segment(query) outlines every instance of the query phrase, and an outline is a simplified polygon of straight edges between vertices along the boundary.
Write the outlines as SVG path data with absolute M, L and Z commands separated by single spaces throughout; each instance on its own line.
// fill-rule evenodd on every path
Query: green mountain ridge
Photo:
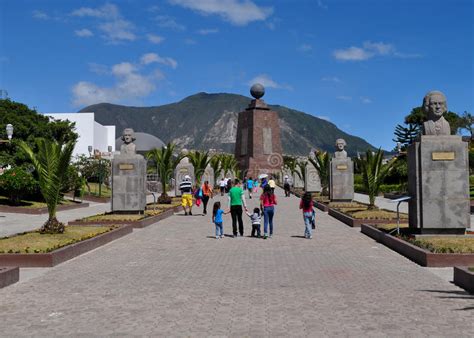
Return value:
M 83 108 L 79 112 L 94 112 L 96 121 L 104 125 L 115 125 L 118 138 L 124 128 L 130 127 L 136 131 L 152 134 L 166 142 L 172 141 L 185 148 L 207 150 L 212 148 L 228 152 L 234 152 L 237 127 L 237 119 L 238 113 L 244 110 L 252 99 L 241 95 L 222 93 L 209 94 L 202 92 L 185 98 L 178 102 L 160 106 L 146 107 L 135 107 L 104 103 L 96 104 Z M 358 152 L 362 152 L 375 148 L 362 138 L 348 134 L 341 130 L 333 123 L 293 109 L 278 105 L 268 105 L 273 110 L 278 112 L 281 132 L 281 139 L 284 153 L 291 155 L 307 155 L 312 148 L 333 152 L 336 138 L 344 138 L 348 144 L 347 151 L 352 157 Z

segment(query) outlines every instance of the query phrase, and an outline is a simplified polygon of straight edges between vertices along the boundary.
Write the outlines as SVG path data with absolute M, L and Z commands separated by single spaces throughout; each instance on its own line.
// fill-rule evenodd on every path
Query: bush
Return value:
M 7 196 L 10 202 L 15 205 L 18 205 L 23 197 L 26 195 L 31 194 L 38 190 L 38 184 L 34 179 L 32 174 L 20 167 L 17 167 L 12 169 L 6 170 L 0 177 L 1 193 Z

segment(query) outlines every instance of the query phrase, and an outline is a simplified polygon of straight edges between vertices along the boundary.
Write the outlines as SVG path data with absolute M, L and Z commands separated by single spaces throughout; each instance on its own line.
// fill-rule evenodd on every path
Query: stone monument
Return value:
M 256 177 L 263 173 L 278 173 L 283 165 L 282 149 L 280 137 L 280 133 L 279 120 L 277 112 L 271 110 L 261 98 L 265 92 L 264 87 L 260 84 L 254 84 L 250 91 L 253 98 L 246 110 L 239 113 L 238 120 L 237 135 L 235 149 L 235 156 L 241 170 L 246 177 Z
M 431 91 L 423 98 L 423 108 L 428 114 L 428 121 L 423 124 L 423 133 L 416 142 L 412 143 L 408 148 L 408 188 L 409 194 L 412 198 L 409 202 L 409 226 L 411 232 L 425 234 L 440 234 L 445 233 L 464 234 L 466 228 L 470 227 L 469 173 L 468 156 L 468 147 L 467 142 L 462 141 L 461 136 L 451 135 L 449 123 L 444 119 L 443 115 L 447 110 L 447 103 L 445 95 L 438 91 Z
M 305 192 L 320 192 L 322 189 L 321 182 L 318 171 L 310 161 L 309 160 L 305 169 L 305 184 L 304 188 Z M 309 157 L 310 158 L 314 159 L 314 150 L 313 148 L 310 152 Z
M 345 150 L 346 143 L 344 139 L 336 139 L 336 151 L 330 163 L 329 185 L 330 201 L 352 201 L 354 197 L 354 168 L 353 161 L 347 156 L 347 152 Z
M 123 143 L 120 149 L 120 154 L 114 156 L 112 163 L 112 212 L 144 212 L 146 205 L 146 161 L 142 155 L 136 154 L 134 140 L 134 131 L 130 127 L 123 130 L 122 139 Z
M 181 196 L 181 192 L 179 188 L 180 184 L 184 179 L 184 176 L 188 175 L 191 177 L 191 181 L 193 185 L 195 184 L 195 180 L 194 169 L 193 165 L 189 162 L 189 160 L 187 156 L 188 152 L 187 149 L 182 149 L 182 153 L 184 156 L 178 164 L 175 170 L 175 196 Z
M 210 165 L 208 165 L 205 170 L 202 176 L 201 180 L 201 184 L 202 184 L 206 181 L 208 181 L 210 185 L 214 185 L 214 171 Z

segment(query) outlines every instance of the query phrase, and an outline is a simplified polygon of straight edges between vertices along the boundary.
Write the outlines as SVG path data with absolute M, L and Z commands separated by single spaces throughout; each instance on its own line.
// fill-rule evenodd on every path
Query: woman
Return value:
M 264 190 L 260 198 L 260 206 L 263 211 L 264 217 L 264 239 L 268 239 L 268 234 L 271 239 L 273 233 L 273 219 L 275 210 L 274 206 L 277 205 L 276 197 L 268 184 L 264 186 Z M 270 228 L 268 233 L 268 225 Z
M 201 189 L 202 189 L 202 193 L 203 211 L 203 216 L 207 214 L 207 207 L 209 200 L 209 198 L 213 198 L 213 189 L 211 185 L 210 185 L 208 181 L 205 181 Z

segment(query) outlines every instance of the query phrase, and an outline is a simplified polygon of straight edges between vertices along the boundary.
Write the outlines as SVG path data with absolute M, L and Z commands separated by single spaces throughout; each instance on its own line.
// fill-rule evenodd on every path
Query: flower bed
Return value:
M 361 224 L 361 232 L 415 262 L 423 266 L 432 267 L 451 267 L 456 265 L 465 266 L 469 266 L 474 265 L 474 253 L 471 251 L 467 253 L 460 252 L 444 253 L 433 252 L 424 248 L 419 246 L 419 240 L 408 240 L 404 238 L 393 236 L 384 232 L 369 224 Z M 445 249 L 444 252 L 454 251 L 456 250 Z M 434 237 L 429 237 L 424 240 L 429 242 L 429 239 Z M 474 238 L 471 237 L 470 240 L 474 242 Z
M 352 227 L 360 227 L 364 223 L 368 224 L 385 223 L 394 223 L 397 219 L 397 213 L 392 211 L 383 209 L 369 209 L 367 204 L 365 204 L 358 202 L 331 202 L 329 205 L 329 215 Z M 408 219 L 408 215 L 400 212 L 400 221 L 403 222 Z
M 0 212 L 11 213 L 34 214 L 44 214 L 48 213 L 48 210 L 46 204 L 41 202 L 35 202 L 23 201 L 19 206 L 14 206 L 6 204 L 6 199 L 0 197 Z M 87 203 L 76 202 L 68 200 L 63 200 L 57 207 L 57 211 L 61 211 L 74 209 L 87 207 L 90 205 Z
M 17 267 L 0 267 L 0 288 L 2 288 L 15 283 L 19 281 L 19 268 Z
M 0 266 L 7 266 L 32 267 L 49 267 L 54 266 L 103 245 L 132 232 L 132 226 L 124 225 L 126 226 L 109 226 L 105 227 L 89 226 L 75 227 L 77 226 L 67 226 L 64 234 L 41 234 L 37 231 L 30 232 L 0 239 Z
M 461 267 L 454 267 L 454 277 L 453 279 L 455 284 L 464 289 L 470 293 L 474 293 L 474 270 L 473 268 Z

